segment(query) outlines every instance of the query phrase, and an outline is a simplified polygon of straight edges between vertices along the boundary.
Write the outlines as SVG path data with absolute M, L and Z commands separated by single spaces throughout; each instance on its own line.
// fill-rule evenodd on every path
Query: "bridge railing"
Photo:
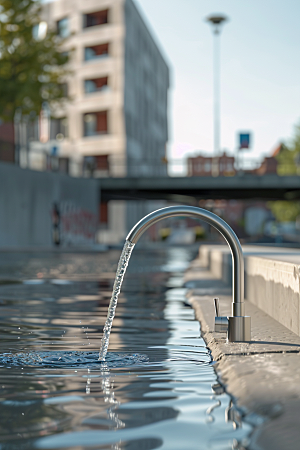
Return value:
M 198 176 L 204 177 L 219 176 L 233 177 L 237 176 L 274 174 L 281 175 L 300 175 L 300 166 L 292 163 L 278 164 L 274 158 L 268 158 L 266 161 L 261 158 L 241 158 L 230 165 L 215 158 L 210 163 L 209 161 L 189 164 L 187 158 L 172 158 L 168 159 L 164 158 L 152 158 L 148 156 L 139 160 L 133 160 L 126 162 L 125 158 L 112 155 L 108 155 L 106 165 L 101 165 L 97 164 L 97 158 L 93 161 L 92 157 L 88 162 L 80 157 L 75 160 L 74 158 L 62 157 L 58 154 L 52 156 L 48 150 L 43 151 L 32 148 L 28 154 L 24 148 L 23 157 L 20 161 L 20 165 L 34 170 L 47 171 L 62 171 L 76 177 L 92 177 L 96 178 L 115 177 L 119 178 L 128 177 L 166 176 L 175 177 Z

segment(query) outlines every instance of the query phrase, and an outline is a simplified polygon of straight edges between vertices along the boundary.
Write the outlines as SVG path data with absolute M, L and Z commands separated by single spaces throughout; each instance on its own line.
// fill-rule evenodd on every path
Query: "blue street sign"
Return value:
M 239 136 L 239 142 L 240 144 L 239 148 L 242 149 L 248 149 L 250 146 L 250 133 L 240 133 Z

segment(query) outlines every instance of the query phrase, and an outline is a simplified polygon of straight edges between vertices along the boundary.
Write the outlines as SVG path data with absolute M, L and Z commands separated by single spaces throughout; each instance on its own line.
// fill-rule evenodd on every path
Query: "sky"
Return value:
M 275 147 L 281 142 L 289 142 L 293 136 L 295 124 L 300 124 L 300 0 L 134 0 L 167 61 L 170 67 L 171 82 L 169 96 L 169 132 L 168 155 L 170 160 L 200 153 L 213 154 L 213 37 L 211 28 L 204 18 L 213 13 L 222 13 L 230 19 L 223 27 L 221 35 L 221 148 L 232 154 L 236 152 L 239 132 L 250 131 L 252 138 L 252 148 L 244 154 L 245 158 L 256 158 L 271 154 Z
M 153 33 L 170 66 L 171 72 L 169 123 L 170 138 L 168 148 L 170 158 L 180 158 L 188 154 L 213 153 L 213 37 L 211 28 L 204 18 L 213 13 L 222 13 L 230 19 L 223 27 L 221 35 L 221 148 L 231 153 L 236 152 L 238 131 L 248 131 L 252 132 L 252 149 L 244 153 L 245 158 L 258 157 L 270 155 L 279 142 L 288 142 L 293 137 L 295 124 L 300 123 L 300 0 L 294 0 L 195 0 L 134 0 Z

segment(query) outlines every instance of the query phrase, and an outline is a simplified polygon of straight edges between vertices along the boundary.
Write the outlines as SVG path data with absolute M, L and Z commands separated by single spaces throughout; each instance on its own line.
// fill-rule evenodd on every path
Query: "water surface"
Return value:
M 178 248 L 149 251 L 139 250 L 137 245 L 132 255 L 119 299 L 110 339 L 109 349 L 105 363 L 99 363 L 97 359 L 102 331 L 106 316 L 120 251 L 110 251 L 103 254 L 10 254 L 2 259 L 0 267 L 0 280 L 7 280 L 0 287 L 0 449 L 112 449 L 147 450 L 159 448 L 164 450 L 229 449 L 246 447 L 250 428 L 235 418 L 234 422 L 229 420 L 231 400 L 218 383 L 209 352 L 201 338 L 199 324 L 194 318 L 194 311 L 184 306 L 183 271 L 195 251 Z

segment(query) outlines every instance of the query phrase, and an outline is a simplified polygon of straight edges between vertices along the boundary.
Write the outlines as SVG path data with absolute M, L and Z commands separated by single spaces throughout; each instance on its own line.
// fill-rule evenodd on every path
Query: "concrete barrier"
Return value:
M 0 163 L 0 248 L 8 249 L 40 246 L 47 247 L 53 246 L 53 240 L 54 222 L 58 220 L 61 245 L 83 245 L 93 242 L 98 220 L 99 195 L 97 180 L 73 178 L 63 174 L 26 170 L 9 163 Z M 56 205 L 58 212 L 54 213 L 54 205 Z
M 300 336 L 300 250 L 272 247 L 250 246 L 244 246 L 243 249 L 245 260 L 245 298 L 258 307 L 287 328 Z M 209 269 L 215 278 L 221 279 L 231 285 L 232 267 L 230 250 L 226 245 L 222 246 L 204 246 L 200 247 L 199 254 L 202 264 Z

